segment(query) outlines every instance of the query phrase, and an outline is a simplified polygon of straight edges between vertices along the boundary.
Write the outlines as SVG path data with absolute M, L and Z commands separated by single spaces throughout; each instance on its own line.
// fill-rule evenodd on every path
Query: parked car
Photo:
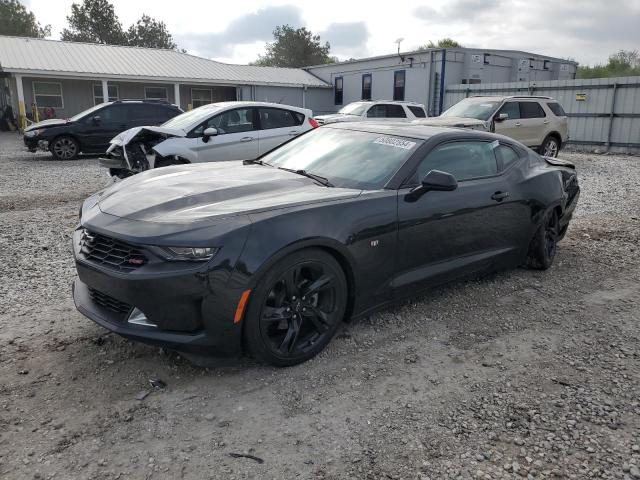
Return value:
M 414 123 L 425 125 L 462 127 L 494 132 L 510 137 L 516 140 L 546 156 L 557 157 L 559 151 L 568 139 L 568 123 L 567 116 L 562 107 L 557 101 L 549 97 L 519 96 L 474 96 L 465 99 L 454 105 L 439 116 L 415 121 Z
M 174 117 L 159 127 L 137 127 L 123 132 L 111 140 L 107 158 L 100 159 L 100 165 L 110 169 L 110 175 L 124 177 L 149 169 L 178 164 L 253 159 L 298 135 L 318 126 L 310 110 L 281 104 L 262 102 L 233 101 L 208 104 Z
M 38 149 L 49 150 L 56 159 L 73 159 L 80 153 L 102 153 L 106 151 L 110 141 L 117 133 L 139 125 L 158 125 L 180 114 L 183 110 L 167 102 L 144 100 L 123 100 L 99 104 L 68 119 L 49 119 L 30 125 L 24 132 L 24 142 L 29 151 L 34 152 Z
M 334 114 L 320 115 L 315 117 L 316 121 L 321 125 L 339 122 L 378 121 L 410 121 L 426 117 L 426 113 L 424 105 L 412 102 L 396 101 L 360 101 L 351 103 L 345 106 Z
M 384 304 L 465 275 L 526 265 L 541 270 L 552 266 L 558 241 L 565 235 L 580 194 L 574 165 L 557 159 L 543 157 L 507 137 L 470 130 L 362 122 L 330 125 L 311 131 L 253 161 L 174 166 L 144 172 L 114 184 L 84 201 L 72 242 L 78 275 L 72 293 L 78 310 L 103 327 L 134 340 L 165 346 L 192 355 L 238 355 L 245 351 L 261 361 L 282 367 L 310 359 L 326 346 L 344 319 L 365 316 Z

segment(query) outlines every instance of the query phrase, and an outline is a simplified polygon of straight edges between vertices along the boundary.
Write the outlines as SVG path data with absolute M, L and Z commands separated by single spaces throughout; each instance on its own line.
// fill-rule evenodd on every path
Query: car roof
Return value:
M 411 124 L 404 122 L 385 122 L 366 121 L 362 122 L 338 122 L 325 125 L 319 128 L 330 128 L 374 133 L 407 137 L 416 139 L 427 140 L 437 136 L 442 136 L 453 137 L 458 136 L 467 138 L 492 139 L 504 138 L 503 136 L 485 132 L 463 128 L 431 126 L 416 124 Z
M 424 105 L 417 102 L 407 101 L 386 100 L 382 99 L 378 99 L 374 100 L 363 100 L 351 102 L 348 104 L 367 104 L 371 105 L 379 103 L 385 103 L 405 105 L 417 106 L 424 107 Z
M 530 99 L 535 100 L 547 100 L 556 101 L 552 97 L 546 96 L 524 95 L 499 96 L 497 95 L 473 95 L 467 98 L 482 100 L 495 101 L 500 101 L 512 99 L 526 100 Z
M 289 109 L 299 111 L 308 111 L 308 109 L 290 105 L 278 103 L 269 102 L 249 101 L 227 101 L 223 102 L 217 102 L 208 104 L 198 108 L 218 108 L 241 107 L 269 107 Z

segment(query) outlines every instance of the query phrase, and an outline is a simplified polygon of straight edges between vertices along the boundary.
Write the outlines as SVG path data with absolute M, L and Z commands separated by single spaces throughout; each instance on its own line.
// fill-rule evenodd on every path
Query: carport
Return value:
M 241 99 L 261 100 L 286 99 L 295 105 L 304 106 L 308 89 L 321 90 L 330 98 L 331 86 L 302 69 L 225 64 L 173 50 L 104 45 L 29 38 L 0 36 L 0 73 L 5 100 L 19 114 L 21 126 L 29 118 L 36 119 L 53 114 L 60 118 L 70 117 L 98 103 L 126 99 L 151 99 L 168 101 L 186 110 L 211 102 Z

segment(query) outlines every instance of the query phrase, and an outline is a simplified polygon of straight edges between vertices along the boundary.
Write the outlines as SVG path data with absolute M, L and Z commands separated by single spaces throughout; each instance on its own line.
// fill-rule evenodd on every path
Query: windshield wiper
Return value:
M 312 179 L 318 182 L 327 187 L 333 187 L 334 185 L 326 178 L 306 171 L 302 169 L 291 169 L 283 167 L 277 167 L 283 170 L 301 175 Z

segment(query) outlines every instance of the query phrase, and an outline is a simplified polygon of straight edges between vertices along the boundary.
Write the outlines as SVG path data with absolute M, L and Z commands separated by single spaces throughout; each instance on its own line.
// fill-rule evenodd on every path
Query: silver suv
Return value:
M 377 101 L 360 101 L 351 103 L 345 106 L 334 114 L 315 116 L 314 119 L 321 125 L 338 122 L 375 121 L 412 121 L 417 119 L 426 117 L 424 105 L 412 102 L 379 100 Z
M 427 125 L 432 125 L 462 127 L 491 131 L 510 137 L 516 140 L 546 156 L 555 157 L 569 137 L 567 116 L 562 107 L 557 101 L 549 97 L 535 96 L 474 96 L 465 99 L 454 105 L 437 117 L 418 120 L 412 122 Z

